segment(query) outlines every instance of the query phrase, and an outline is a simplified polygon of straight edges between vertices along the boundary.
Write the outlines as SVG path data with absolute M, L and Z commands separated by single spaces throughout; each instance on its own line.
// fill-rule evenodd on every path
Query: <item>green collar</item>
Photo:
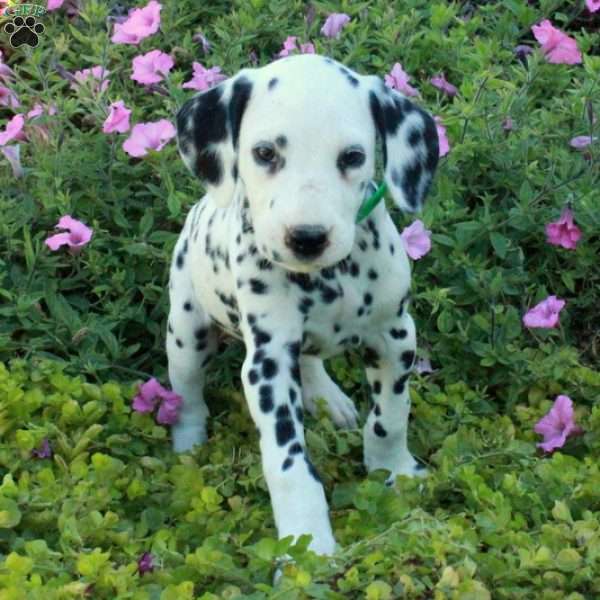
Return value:
M 374 209 L 384 196 L 387 189 L 386 183 L 385 182 L 381 184 L 371 196 L 364 200 L 357 214 L 356 223 L 358 223 L 366 218 Z

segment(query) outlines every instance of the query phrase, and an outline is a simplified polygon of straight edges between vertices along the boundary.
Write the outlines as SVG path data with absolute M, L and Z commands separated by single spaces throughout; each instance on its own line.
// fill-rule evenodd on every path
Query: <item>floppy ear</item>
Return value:
M 435 122 L 431 115 L 414 104 L 401 94 L 389 88 L 378 77 L 371 77 L 372 82 L 369 92 L 369 106 L 378 132 L 382 139 L 385 180 L 395 203 L 404 211 L 415 212 L 421 209 L 428 190 L 439 158 L 438 137 Z
M 249 73 L 243 71 L 236 76 L 207 91 L 198 94 L 186 102 L 179 111 L 176 118 L 178 147 L 184 161 L 191 172 L 205 181 L 207 192 L 214 197 L 218 205 L 225 206 L 230 202 L 233 196 L 238 177 L 237 164 L 237 149 L 240 129 L 245 109 L 251 97 L 252 85 Z

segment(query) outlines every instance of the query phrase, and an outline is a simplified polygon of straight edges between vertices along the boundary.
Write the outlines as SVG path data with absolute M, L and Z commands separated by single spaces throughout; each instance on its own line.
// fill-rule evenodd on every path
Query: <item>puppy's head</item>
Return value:
M 394 200 L 400 208 L 412 212 L 421 208 L 438 160 L 438 138 L 433 118 L 400 94 L 387 88 L 379 77 L 358 75 L 331 59 L 313 55 L 300 55 L 279 60 L 262 68 L 244 70 L 218 86 L 191 99 L 180 110 L 177 117 L 178 141 L 181 155 L 192 172 L 205 181 L 208 193 L 222 206 L 229 204 L 236 193 L 244 194 L 248 201 L 259 250 L 265 256 L 291 270 L 308 272 L 330 266 L 348 255 L 353 245 L 357 212 L 370 188 L 369 181 L 374 177 L 376 136 L 381 137 L 386 182 Z

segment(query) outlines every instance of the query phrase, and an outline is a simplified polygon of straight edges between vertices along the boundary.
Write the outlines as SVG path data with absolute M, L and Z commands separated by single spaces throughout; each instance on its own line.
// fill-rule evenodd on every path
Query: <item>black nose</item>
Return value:
M 298 258 L 315 258 L 321 254 L 329 243 L 328 238 L 328 233 L 325 227 L 317 225 L 302 225 L 287 229 L 285 237 L 285 243 L 294 253 Z

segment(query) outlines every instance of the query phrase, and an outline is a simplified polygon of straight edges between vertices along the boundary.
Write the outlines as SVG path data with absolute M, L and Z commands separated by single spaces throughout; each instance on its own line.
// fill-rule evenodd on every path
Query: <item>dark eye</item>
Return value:
M 276 150 L 272 144 L 263 143 L 254 147 L 252 151 L 254 157 L 257 163 L 263 165 L 267 165 L 271 164 L 276 160 L 277 156 Z
M 355 168 L 359 167 L 363 165 L 365 161 L 365 153 L 361 149 L 355 148 L 351 148 L 341 153 L 338 159 L 338 166 L 343 169 L 348 168 Z

